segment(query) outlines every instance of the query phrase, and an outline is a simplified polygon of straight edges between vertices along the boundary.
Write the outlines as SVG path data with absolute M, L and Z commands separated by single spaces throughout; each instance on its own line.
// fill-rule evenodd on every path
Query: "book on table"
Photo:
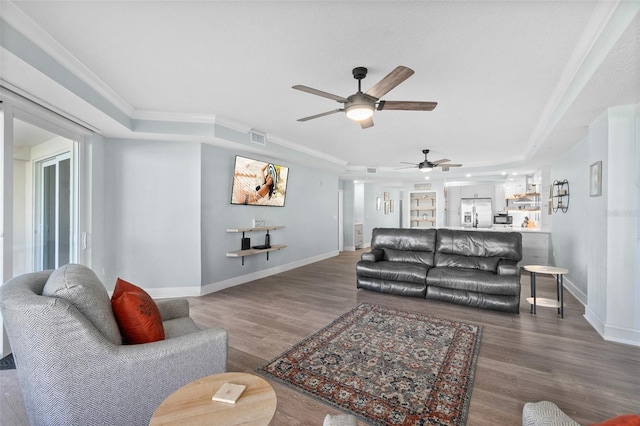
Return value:
M 228 403 L 235 404 L 239 398 L 246 388 L 246 386 L 244 385 L 229 383 L 224 383 L 222 387 L 213 395 L 212 400 L 222 402 Z

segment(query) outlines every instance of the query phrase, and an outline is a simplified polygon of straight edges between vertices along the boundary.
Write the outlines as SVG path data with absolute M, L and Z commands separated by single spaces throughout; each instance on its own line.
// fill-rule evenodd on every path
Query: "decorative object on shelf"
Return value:
M 376 199 L 376 210 L 381 210 L 381 199 L 382 198 L 378 197 Z
M 241 240 L 241 248 L 242 250 L 246 250 L 250 248 L 250 238 L 246 237 L 247 238 L 243 237 Z
M 590 165 L 590 183 L 589 187 L 591 192 L 589 193 L 590 197 L 596 197 L 602 195 L 602 180 L 601 182 L 602 174 L 602 161 L 598 161 Z
M 253 227 L 256 228 L 260 228 L 265 227 L 265 220 L 261 219 L 254 219 L 253 222 Z
M 566 179 L 561 181 L 554 180 L 551 191 L 552 195 L 551 197 L 552 207 L 553 213 L 559 210 L 565 213 L 568 211 L 569 203 L 569 198 L 570 194 L 568 181 Z
M 389 197 L 390 198 L 389 192 L 384 192 L 384 201 L 389 201 Z
M 389 201 L 385 201 L 384 204 L 384 213 L 385 215 L 389 213 Z

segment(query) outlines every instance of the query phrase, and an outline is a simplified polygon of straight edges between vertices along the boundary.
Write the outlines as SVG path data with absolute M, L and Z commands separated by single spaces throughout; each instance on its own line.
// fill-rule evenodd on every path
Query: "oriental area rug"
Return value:
M 479 325 L 435 318 L 421 314 L 392 309 L 376 305 L 361 304 L 259 368 L 259 373 L 321 400 L 340 410 L 354 415 L 368 424 L 381 425 L 465 425 L 467 417 L 482 329 Z

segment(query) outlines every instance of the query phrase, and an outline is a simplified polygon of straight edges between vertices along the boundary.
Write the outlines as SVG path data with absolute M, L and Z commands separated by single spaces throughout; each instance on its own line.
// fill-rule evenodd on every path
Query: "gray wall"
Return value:
M 123 140 L 106 140 L 105 182 L 106 194 L 105 210 L 106 248 L 107 257 L 104 283 L 110 289 L 118 276 L 144 288 L 191 287 L 200 285 L 200 146 L 196 143 L 183 143 L 159 141 Z
M 338 180 L 336 175 L 263 155 L 241 153 L 208 145 L 202 145 L 202 215 L 202 282 L 210 291 L 236 284 L 238 278 L 269 269 L 274 273 L 289 265 L 338 254 Z M 230 205 L 234 161 L 236 153 L 263 161 L 270 161 L 289 167 L 289 174 L 285 207 Z M 226 257 L 226 252 L 240 249 L 242 234 L 225 232 L 229 228 L 251 228 L 255 219 L 263 219 L 267 225 L 282 225 L 284 229 L 270 231 L 271 244 L 287 244 L 285 249 L 270 253 L 268 262 L 266 254 L 246 257 L 244 266 L 239 258 Z M 251 238 L 251 245 L 263 244 L 265 232 L 254 232 L 244 235 Z
M 192 142 L 125 140 L 108 140 L 102 144 L 96 139 L 97 155 L 103 145 L 105 153 L 103 165 L 93 156 L 97 163 L 96 180 L 101 181 L 97 170 L 104 169 L 104 197 L 97 187 L 92 202 L 94 211 L 104 204 L 104 242 L 94 238 L 93 270 L 100 274 L 107 288 L 113 288 L 117 276 L 145 288 L 155 297 L 206 293 L 266 276 L 338 254 L 338 180 L 336 174 L 317 170 L 274 157 Z M 289 166 L 289 176 L 285 207 L 241 206 L 230 204 L 234 160 L 236 154 Z M 252 228 L 254 219 L 264 219 L 267 225 L 283 225 L 285 229 L 271 231 L 271 244 L 287 244 L 285 249 L 270 254 L 268 262 L 265 254 L 246 257 L 244 266 L 239 258 L 226 257 L 227 252 L 240 249 L 241 234 L 225 232 L 229 228 Z M 249 233 L 253 245 L 263 244 L 265 232 Z M 95 214 L 93 225 L 96 237 L 100 237 L 100 214 Z

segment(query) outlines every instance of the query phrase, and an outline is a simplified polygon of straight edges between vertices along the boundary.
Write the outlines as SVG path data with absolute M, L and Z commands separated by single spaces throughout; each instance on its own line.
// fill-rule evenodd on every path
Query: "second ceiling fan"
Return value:
M 401 162 L 407 164 L 411 164 L 412 166 L 402 168 L 417 168 L 421 171 L 426 172 L 431 172 L 434 168 L 439 167 L 444 171 L 448 171 L 452 167 L 461 167 L 463 164 L 454 164 L 449 162 L 452 160 L 446 159 L 442 159 L 434 161 L 429 161 L 427 157 L 430 150 L 428 149 L 423 149 L 422 151 L 425 156 L 424 162 L 417 163 Z
M 368 70 L 364 67 L 357 67 L 352 70 L 353 77 L 358 80 L 358 92 L 346 98 L 302 85 L 294 85 L 294 89 L 331 99 L 343 104 L 343 108 L 336 109 L 296 120 L 302 122 L 332 114 L 344 111 L 349 118 L 360 123 L 361 127 L 365 129 L 374 126 L 372 117 L 375 110 L 400 110 L 423 111 L 431 111 L 437 106 L 437 102 L 405 101 L 388 101 L 379 99 L 415 73 L 412 69 L 402 66 L 398 66 L 385 77 L 364 93 L 361 90 L 361 80 L 365 78 Z

